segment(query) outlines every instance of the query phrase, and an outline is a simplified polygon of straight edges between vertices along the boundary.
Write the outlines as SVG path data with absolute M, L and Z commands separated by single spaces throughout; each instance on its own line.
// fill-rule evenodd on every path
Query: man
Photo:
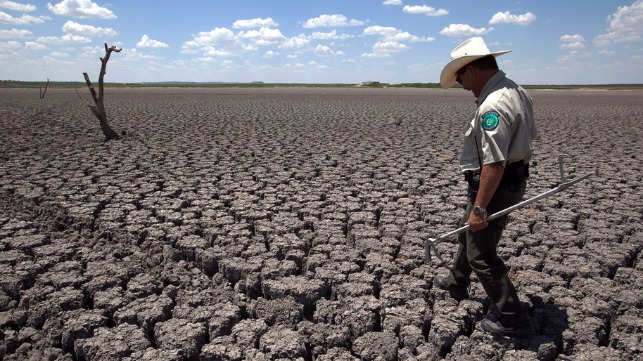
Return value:
M 469 224 L 470 230 L 460 235 L 458 240 L 459 244 L 454 263 L 447 276 L 436 276 L 434 282 L 435 286 L 449 291 L 452 297 L 461 300 L 468 297 L 471 273 L 475 272 L 491 302 L 496 317 L 487 317 L 481 323 L 481 328 L 490 333 L 505 335 L 522 335 L 531 333 L 532 329 L 527 311 L 520 302 L 513 284 L 507 274 L 507 268 L 497 254 L 497 246 L 508 219 L 506 215 L 487 223 L 487 216 L 519 202 L 524 195 L 529 161 L 533 153 L 532 142 L 537 133 L 533 117 L 532 100 L 525 90 L 509 79 L 499 70 L 495 58 L 510 51 L 490 52 L 482 37 L 474 37 L 461 44 L 452 51 L 451 60 L 442 71 L 440 79 L 442 88 L 450 88 L 457 81 L 466 90 L 472 91 L 477 100 L 477 110 L 465 126 L 463 151 L 460 160 L 460 166 L 469 185 L 468 189 L 469 203 L 461 222 Z

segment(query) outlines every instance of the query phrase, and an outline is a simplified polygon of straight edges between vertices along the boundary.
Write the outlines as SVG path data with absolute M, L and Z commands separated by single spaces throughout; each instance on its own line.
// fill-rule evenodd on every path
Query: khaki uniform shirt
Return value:
M 477 100 L 478 107 L 470 122 L 466 124 L 464 134 L 464 145 L 460 160 L 461 171 L 478 170 L 483 165 L 502 161 L 504 165 L 522 160 L 526 163 L 530 162 L 533 152 L 532 141 L 537 135 L 537 130 L 533 116 L 533 105 L 531 96 L 521 87 L 506 77 L 504 72 L 498 71 L 486 84 Z

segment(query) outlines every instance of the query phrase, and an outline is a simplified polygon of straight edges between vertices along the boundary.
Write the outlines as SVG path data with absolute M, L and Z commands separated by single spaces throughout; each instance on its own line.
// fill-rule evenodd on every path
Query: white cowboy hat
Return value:
M 451 53 L 451 60 L 444 68 L 440 76 L 441 88 L 451 88 L 456 82 L 456 72 L 466 65 L 480 58 L 490 55 L 497 57 L 511 51 L 507 50 L 495 52 L 490 52 L 484 40 L 480 37 L 474 37 L 465 41 L 456 47 Z

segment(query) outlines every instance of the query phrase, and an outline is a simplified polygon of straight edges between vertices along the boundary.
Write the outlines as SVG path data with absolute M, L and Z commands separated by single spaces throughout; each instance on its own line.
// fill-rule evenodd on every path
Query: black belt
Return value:
M 513 185 L 520 185 L 523 181 L 529 177 L 529 164 L 522 161 L 519 161 L 510 163 L 505 167 L 501 181 L 498 188 L 502 189 L 510 187 Z M 464 176 L 469 186 L 477 190 L 479 186 L 480 170 L 473 171 L 464 171 Z

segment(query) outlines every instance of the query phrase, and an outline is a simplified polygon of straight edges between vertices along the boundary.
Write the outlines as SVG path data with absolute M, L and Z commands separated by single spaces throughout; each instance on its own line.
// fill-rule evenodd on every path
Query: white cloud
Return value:
M 74 63 L 68 60 L 63 60 L 51 57 L 52 56 L 45 56 L 43 57 L 42 58 L 42 62 L 46 63 L 49 66 L 58 66 L 56 67 L 65 66 L 70 66 L 74 64 Z
M 19 51 L 22 46 L 19 42 L 15 41 L 11 41 L 3 42 L 0 41 L 0 62 L 14 62 L 16 57 L 19 56 Z
M 575 42 L 584 42 L 585 40 L 581 35 L 575 34 L 573 35 L 565 35 L 561 36 L 560 40 L 564 42 L 570 43 Z
M 435 40 L 435 38 L 433 37 L 421 37 L 414 35 L 411 34 L 407 32 L 400 32 L 392 36 L 388 37 L 385 39 L 396 41 L 420 42 L 430 42 Z
M 260 18 L 254 18 L 256 19 L 244 20 L 238 20 L 233 23 L 233 29 L 250 29 L 266 27 L 276 27 L 279 25 L 271 18 L 262 19 Z
M 143 60 L 148 61 L 154 61 L 163 59 L 161 57 L 149 54 L 145 54 L 138 51 L 138 49 L 134 48 L 130 48 L 125 52 L 123 53 L 124 59 L 125 60 L 130 60 L 139 61 Z
M 279 53 L 271 50 L 267 51 L 266 51 L 263 56 L 265 58 L 272 58 L 278 55 L 279 55 Z
M 334 30 L 330 32 L 313 32 L 309 37 L 310 39 L 319 40 L 342 40 L 350 38 L 353 38 L 354 36 L 346 34 L 337 34 L 336 30 Z
M 404 12 L 412 14 L 423 14 L 429 16 L 441 16 L 446 15 L 450 12 L 444 9 L 439 9 L 425 5 L 416 5 L 412 6 L 406 5 L 402 8 Z
M 572 50 L 567 54 L 556 60 L 560 63 L 572 62 L 577 60 L 580 58 L 585 58 L 591 56 L 591 54 L 587 52 L 583 52 L 576 50 Z
M 371 26 L 364 29 L 363 33 L 366 35 L 379 35 L 388 36 L 396 34 L 396 33 L 400 31 L 396 28 L 394 27 L 385 27 L 377 25 L 373 26 Z
M 334 51 L 330 48 L 328 46 L 322 45 L 321 44 L 316 47 L 315 51 L 314 51 L 317 56 L 326 57 L 344 55 L 346 54 L 342 51 Z
M 593 43 L 596 46 L 603 47 L 608 46 L 613 42 L 637 42 L 643 40 L 643 0 L 637 0 L 630 6 L 624 6 L 618 7 L 616 12 L 608 17 L 609 25 L 607 32 L 594 38 Z
M 255 49 L 252 45 L 244 44 L 239 37 L 234 34 L 234 32 L 226 28 L 216 28 L 208 32 L 200 32 L 191 40 L 184 43 L 182 47 L 182 53 L 202 53 L 208 57 L 217 56 L 230 56 L 237 55 L 245 51 L 251 50 Z
M 230 50 L 213 47 L 208 47 L 204 48 L 205 52 L 204 53 L 208 58 L 219 57 L 224 57 L 233 56 L 236 54 Z
M 116 17 L 112 11 L 96 4 L 90 0 L 62 0 L 59 4 L 53 5 L 50 3 L 47 4 L 48 9 L 56 15 L 73 17 L 78 18 L 92 18 L 111 19 L 115 19 Z
M 440 31 L 441 35 L 457 37 L 468 36 L 477 36 L 486 34 L 493 30 L 493 28 L 479 28 L 477 29 L 465 24 L 451 24 Z
M 383 37 L 382 41 L 389 42 L 398 42 L 402 41 L 417 42 L 428 42 L 436 40 L 432 37 L 420 37 L 398 29 L 394 27 L 371 26 L 363 30 L 364 35 L 379 35 Z
M 491 19 L 489 20 L 489 24 L 508 24 L 523 25 L 527 25 L 535 21 L 537 17 L 533 13 L 529 12 L 521 15 L 513 15 L 508 11 L 503 12 L 499 12 L 493 15 Z
M 374 45 L 373 49 L 375 53 L 389 53 L 387 54 L 404 51 L 410 49 L 407 45 L 396 42 L 390 41 L 386 41 L 384 42 L 378 42 Z
M 361 57 L 366 58 L 386 58 L 391 57 L 391 54 L 387 53 L 363 53 L 361 56 Z
M 96 46 L 83 46 L 82 51 L 79 55 L 79 57 L 84 58 L 89 58 L 94 59 L 97 57 L 103 56 L 104 54 L 104 47 Z
M 147 34 L 144 34 L 141 39 L 137 44 L 136 46 L 139 48 L 165 48 L 169 47 L 169 45 L 163 42 L 151 39 L 149 37 Z
M 383 3 L 383 5 L 402 5 L 402 1 L 400 0 L 385 0 Z
M 50 54 L 51 57 L 56 57 L 60 58 L 61 57 L 67 57 L 71 56 L 69 54 L 55 51 Z
M 287 40 L 285 36 L 283 35 L 279 29 L 273 29 L 264 27 L 257 30 L 250 30 L 245 32 L 243 31 L 237 35 L 242 38 L 251 40 L 255 45 L 260 46 L 268 46 L 272 45 L 274 46 L 283 44 Z
M 381 36 L 378 42 L 374 44 L 372 53 L 368 53 L 362 54 L 362 57 L 371 58 L 379 58 L 392 56 L 390 54 L 408 50 L 411 48 L 402 42 L 427 42 L 434 41 L 436 38 L 428 37 L 420 37 L 401 30 L 394 27 L 385 27 L 376 25 L 368 27 L 363 31 L 363 35 L 370 35 Z
M 0 42 L 0 51 L 4 51 L 14 49 L 19 49 L 23 46 L 18 42 L 16 41 L 8 41 L 6 42 Z
M 7 0 L 0 0 L 0 8 L 5 8 L 14 11 L 26 12 L 30 12 L 36 10 L 36 6 L 29 4 L 22 4 Z
M 326 65 L 317 63 L 316 61 L 309 61 L 307 65 L 312 68 L 319 69 L 327 69 L 330 68 Z M 297 66 L 295 67 L 303 67 L 304 65 L 299 63 L 295 65 Z
M 586 47 L 584 43 L 585 39 L 580 35 L 577 34 L 571 35 L 566 34 L 566 35 L 561 36 L 560 39 L 563 43 L 560 47 L 561 49 L 565 49 L 574 50 L 583 49 Z
M 569 42 L 564 44 L 563 44 L 559 47 L 562 49 L 582 49 L 586 47 L 582 42 Z
M 312 18 L 307 20 L 303 25 L 304 28 L 331 27 L 359 26 L 366 24 L 362 21 L 353 19 L 349 19 L 345 16 L 340 14 L 329 15 L 325 14 L 316 18 Z
M 42 44 L 41 44 L 34 42 L 25 42 L 24 47 L 25 49 L 32 50 L 43 50 L 48 49 L 48 47 Z
M 0 39 L 10 39 L 25 38 L 31 36 L 32 36 L 32 32 L 27 30 L 21 30 L 13 28 L 9 30 L 1 29 L 0 30 Z
M 310 44 L 310 40 L 302 36 L 296 36 L 291 38 L 290 38 L 284 42 L 281 46 L 281 47 L 286 48 L 303 49 L 307 48 Z
M 69 34 L 85 35 L 90 36 L 105 36 L 112 37 L 117 35 L 117 32 L 110 28 L 95 27 L 95 26 L 80 24 L 72 21 L 68 21 L 62 26 L 62 31 Z
M 632 33 L 626 35 L 622 33 L 616 32 L 605 33 L 594 38 L 593 45 L 600 47 L 605 47 L 610 46 L 612 42 L 616 43 L 625 42 L 636 42 L 642 39 L 640 34 Z
M 393 53 L 396 53 L 408 50 L 411 48 L 404 44 L 399 43 L 394 41 L 379 41 L 373 45 L 373 53 L 365 53 L 360 56 L 367 58 L 380 58 L 391 57 Z
M 51 18 L 44 16 L 38 16 L 38 17 L 26 14 L 23 15 L 19 18 L 14 17 L 4 12 L 0 11 L 0 23 L 15 25 L 25 25 L 40 24 L 47 20 L 51 20 Z
M 43 37 L 38 37 L 36 41 L 42 44 L 62 44 L 83 43 L 87 43 L 92 42 L 90 38 L 73 34 L 67 34 L 61 37 L 49 37 L 51 36 Z
M 233 44 L 237 42 L 232 31 L 226 28 L 216 28 L 208 32 L 200 32 L 191 40 L 184 43 L 182 47 L 182 51 L 188 53 L 192 53 L 207 49 L 216 45 L 227 44 Z
M 636 32 L 640 32 L 643 28 L 643 1 L 640 0 L 633 3 L 630 7 L 626 6 L 619 7 L 616 13 L 608 17 L 610 24 L 610 30 L 622 32 L 627 32 L 631 31 Z

